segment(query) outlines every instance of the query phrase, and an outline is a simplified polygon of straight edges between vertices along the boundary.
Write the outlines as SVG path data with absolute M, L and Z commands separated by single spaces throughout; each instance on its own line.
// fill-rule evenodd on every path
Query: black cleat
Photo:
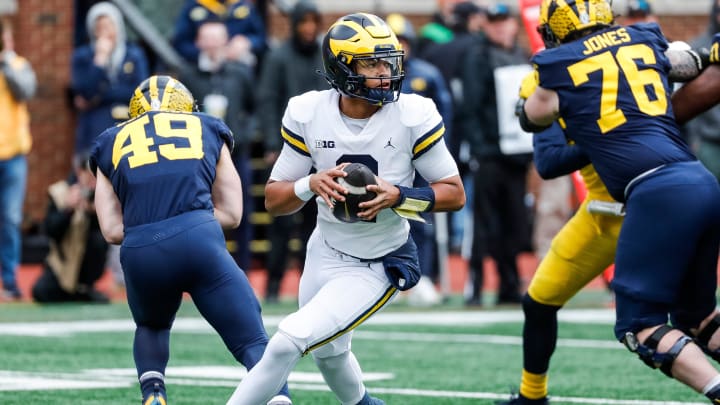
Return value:
M 509 399 L 496 402 L 496 405 L 549 405 L 549 401 L 547 397 L 545 397 L 538 399 L 529 399 L 524 397 L 520 394 L 515 394 L 513 393 Z

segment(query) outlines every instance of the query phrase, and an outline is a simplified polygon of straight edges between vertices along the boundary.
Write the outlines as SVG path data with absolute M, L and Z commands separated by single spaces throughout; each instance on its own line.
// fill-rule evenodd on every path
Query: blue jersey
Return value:
M 91 161 L 110 181 L 121 203 L 125 228 L 157 222 L 193 210 L 208 210 L 212 214 L 213 206 L 211 198 L 212 186 L 215 179 L 217 162 L 224 142 L 232 148 L 232 134 L 229 128 L 219 119 L 200 113 L 183 113 L 151 111 L 106 130 L 97 138 L 92 151 Z
M 681 135 L 673 115 L 670 101 L 671 89 L 667 76 L 671 66 L 664 53 L 667 48 L 667 41 L 656 23 L 626 26 L 614 26 L 556 48 L 547 49 L 534 56 L 532 60 L 538 70 L 540 86 L 558 92 L 560 114 L 567 125 L 566 130 L 589 157 L 611 195 L 618 201 L 625 201 L 624 190 L 630 181 L 646 171 L 669 163 L 696 160 Z

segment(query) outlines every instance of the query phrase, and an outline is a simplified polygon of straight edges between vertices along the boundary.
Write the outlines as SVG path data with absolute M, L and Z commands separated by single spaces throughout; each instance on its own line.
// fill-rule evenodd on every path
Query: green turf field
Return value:
M 518 386 L 521 366 L 521 345 L 522 312 L 517 308 L 466 310 L 457 297 L 444 306 L 430 310 L 411 309 L 400 300 L 356 330 L 353 349 L 363 369 L 367 386 L 373 394 L 391 404 L 491 404 L 506 397 L 512 388 Z M 133 326 L 125 303 L 106 306 L 75 305 L 39 306 L 32 304 L 0 304 L 0 404 L 140 404 L 131 350 Z M 613 311 L 605 308 L 597 292 L 595 296 L 581 295 L 561 314 L 560 339 L 552 365 L 550 384 L 553 404 L 605 404 L 620 405 L 705 404 L 704 398 L 658 372 L 650 370 L 612 338 Z M 171 359 L 167 372 L 169 404 L 224 404 L 245 371 L 234 361 L 214 332 L 198 314 L 189 301 L 181 309 L 171 339 Z M 337 404 L 309 357 L 300 361 L 289 381 L 295 404 Z M 263 307 L 267 328 L 272 334 L 283 315 L 294 309 L 292 301 Z

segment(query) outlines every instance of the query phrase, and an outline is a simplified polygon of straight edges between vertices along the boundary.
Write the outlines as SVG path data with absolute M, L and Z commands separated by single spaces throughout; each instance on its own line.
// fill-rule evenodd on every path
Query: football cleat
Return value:
M 277 395 L 271 399 L 267 404 L 268 405 L 292 405 L 292 401 L 285 395 Z
M 512 393 L 510 399 L 496 402 L 496 405 L 549 405 L 549 401 L 547 397 L 542 398 L 538 399 L 529 399 L 524 397 L 520 394 Z
M 161 388 L 159 383 L 155 383 L 153 392 L 145 398 L 143 398 L 142 405 L 167 405 L 167 401 L 165 392 Z
M 363 397 L 357 405 L 385 405 L 385 403 L 383 400 L 370 396 L 366 391 Z

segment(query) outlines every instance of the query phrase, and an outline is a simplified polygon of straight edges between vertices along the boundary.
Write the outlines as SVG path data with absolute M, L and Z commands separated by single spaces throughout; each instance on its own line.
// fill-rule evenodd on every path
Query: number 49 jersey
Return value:
M 412 94 L 403 94 L 397 102 L 384 105 L 362 124 L 362 130 L 356 133 L 348 128 L 348 123 L 354 120 L 343 116 L 339 109 L 339 96 L 336 90 L 312 91 L 293 98 L 289 101 L 282 123 L 283 149 L 269 177 L 277 181 L 294 181 L 308 174 L 313 166 L 319 171 L 332 168 L 341 163 L 363 163 L 377 175 L 392 184 L 412 187 L 416 170 L 430 183 L 457 175 L 458 169 L 443 140 L 444 128 L 442 119 L 431 99 Z M 389 209 L 381 210 L 374 222 L 343 223 L 336 219 L 322 198 L 317 197 L 318 217 L 317 226 L 328 245 L 347 254 L 365 259 L 381 257 L 405 243 L 409 229 L 408 222 Z
M 670 102 L 671 89 L 667 76 L 671 66 L 664 53 L 668 43 L 655 22 L 628 26 L 615 26 L 554 48 L 542 51 L 531 59 L 539 73 L 539 86 L 558 92 L 560 115 L 567 125 L 566 131 L 587 154 L 612 196 L 619 201 L 625 201 L 624 190 L 628 183 L 640 174 L 667 163 L 696 160 L 681 136 L 673 115 Z
M 232 134 L 229 128 L 219 119 L 200 113 L 187 113 L 151 111 L 104 131 L 96 140 L 92 150 L 91 161 L 110 180 L 122 206 L 123 220 L 126 228 L 159 221 L 193 210 L 213 210 L 211 196 L 217 162 L 224 142 L 232 149 Z

